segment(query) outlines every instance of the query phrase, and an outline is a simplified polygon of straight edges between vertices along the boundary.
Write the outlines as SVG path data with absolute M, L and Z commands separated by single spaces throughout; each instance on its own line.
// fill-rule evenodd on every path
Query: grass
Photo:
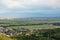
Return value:
M 56 28 L 60 28 L 60 26 L 56 26 L 50 25 L 36 25 L 34 26 L 12 26 L 8 27 L 8 29 L 17 28 L 23 28 L 32 29 L 30 30 L 35 29 L 51 29 Z
M 11 38 L 6 36 L 7 35 L 0 34 L 0 40 L 14 40 L 12 39 Z

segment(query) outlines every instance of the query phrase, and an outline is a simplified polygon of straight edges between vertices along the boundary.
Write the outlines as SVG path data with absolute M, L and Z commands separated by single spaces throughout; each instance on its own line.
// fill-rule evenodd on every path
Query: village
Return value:
M 23 34 L 24 34 L 28 35 L 34 33 L 32 32 L 36 32 L 36 30 L 32 30 L 24 28 L 14 28 L 11 30 L 10 30 L 6 27 L 0 27 L 0 34 L 1 34 L 5 35 L 9 37 L 18 35 Z

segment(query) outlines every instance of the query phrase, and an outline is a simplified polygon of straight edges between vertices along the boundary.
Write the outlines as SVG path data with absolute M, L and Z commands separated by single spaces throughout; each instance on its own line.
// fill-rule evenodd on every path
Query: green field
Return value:
M 49 29 L 56 28 L 60 28 L 60 19 L 58 18 L 31 18 L 33 19 L 29 18 L 15 18 L 17 19 L 10 20 L 6 19 L 2 20 L 0 18 L 0 26 L 2 27 L 6 27 L 10 29 L 15 28 L 22 28 L 35 29 Z M 53 23 L 58 24 L 57 26 L 52 24 L 55 24 Z
M 40 18 L 42 19 L 38 18 L 31 18 L 33 19 L 27 18 L 26 19 L 24 18 L 21 19 L 19 18 L 11 20 L 6 19 L 2 20 L 0 18 L 0 27 L 5 27 L 9 29 L 9 31 L 13 33 L 13 32 L 16 33 L 16 32 L 17 31 L 20 31 L 18 30 L 22 28 L 26 29 L 30 29 L 29 30 L 34 32 L 31 33 L 31 35 L 29 31 L 29 35 L 25 35 L 28 33 L 23 34 L 25 33 L 23 32 L 24 33 L 19 35 L 15 35 L 11 37 L 7 37 L 7 36 L 2 34 L 1 36 L 0 34 L 0 40 L 5 40 L 3 39 L 8 40 L 60 40 L 60 19 L 58 18 Z M 15 30 L 12 29 L 17 29 Z M 32 30 L 36 30 L 34 31 Z M 9 33 L 8 31 L 7 33 Z M 17 32 L 17 34 L 19 33 Z

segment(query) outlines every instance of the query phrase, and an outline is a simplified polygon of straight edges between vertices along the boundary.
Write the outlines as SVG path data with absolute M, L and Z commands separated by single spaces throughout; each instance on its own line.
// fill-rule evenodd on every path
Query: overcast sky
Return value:
M 2 18 L 9 17 L 60 17 L 60 0 L 0 0 L 0 17 L 4 17 Z

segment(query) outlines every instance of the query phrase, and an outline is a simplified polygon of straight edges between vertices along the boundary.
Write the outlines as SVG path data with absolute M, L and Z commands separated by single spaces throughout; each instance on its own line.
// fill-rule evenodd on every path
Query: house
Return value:
M 8 31 L 8 29 L 3 27 L 0 27 L 0 33 L 4 33 Z

